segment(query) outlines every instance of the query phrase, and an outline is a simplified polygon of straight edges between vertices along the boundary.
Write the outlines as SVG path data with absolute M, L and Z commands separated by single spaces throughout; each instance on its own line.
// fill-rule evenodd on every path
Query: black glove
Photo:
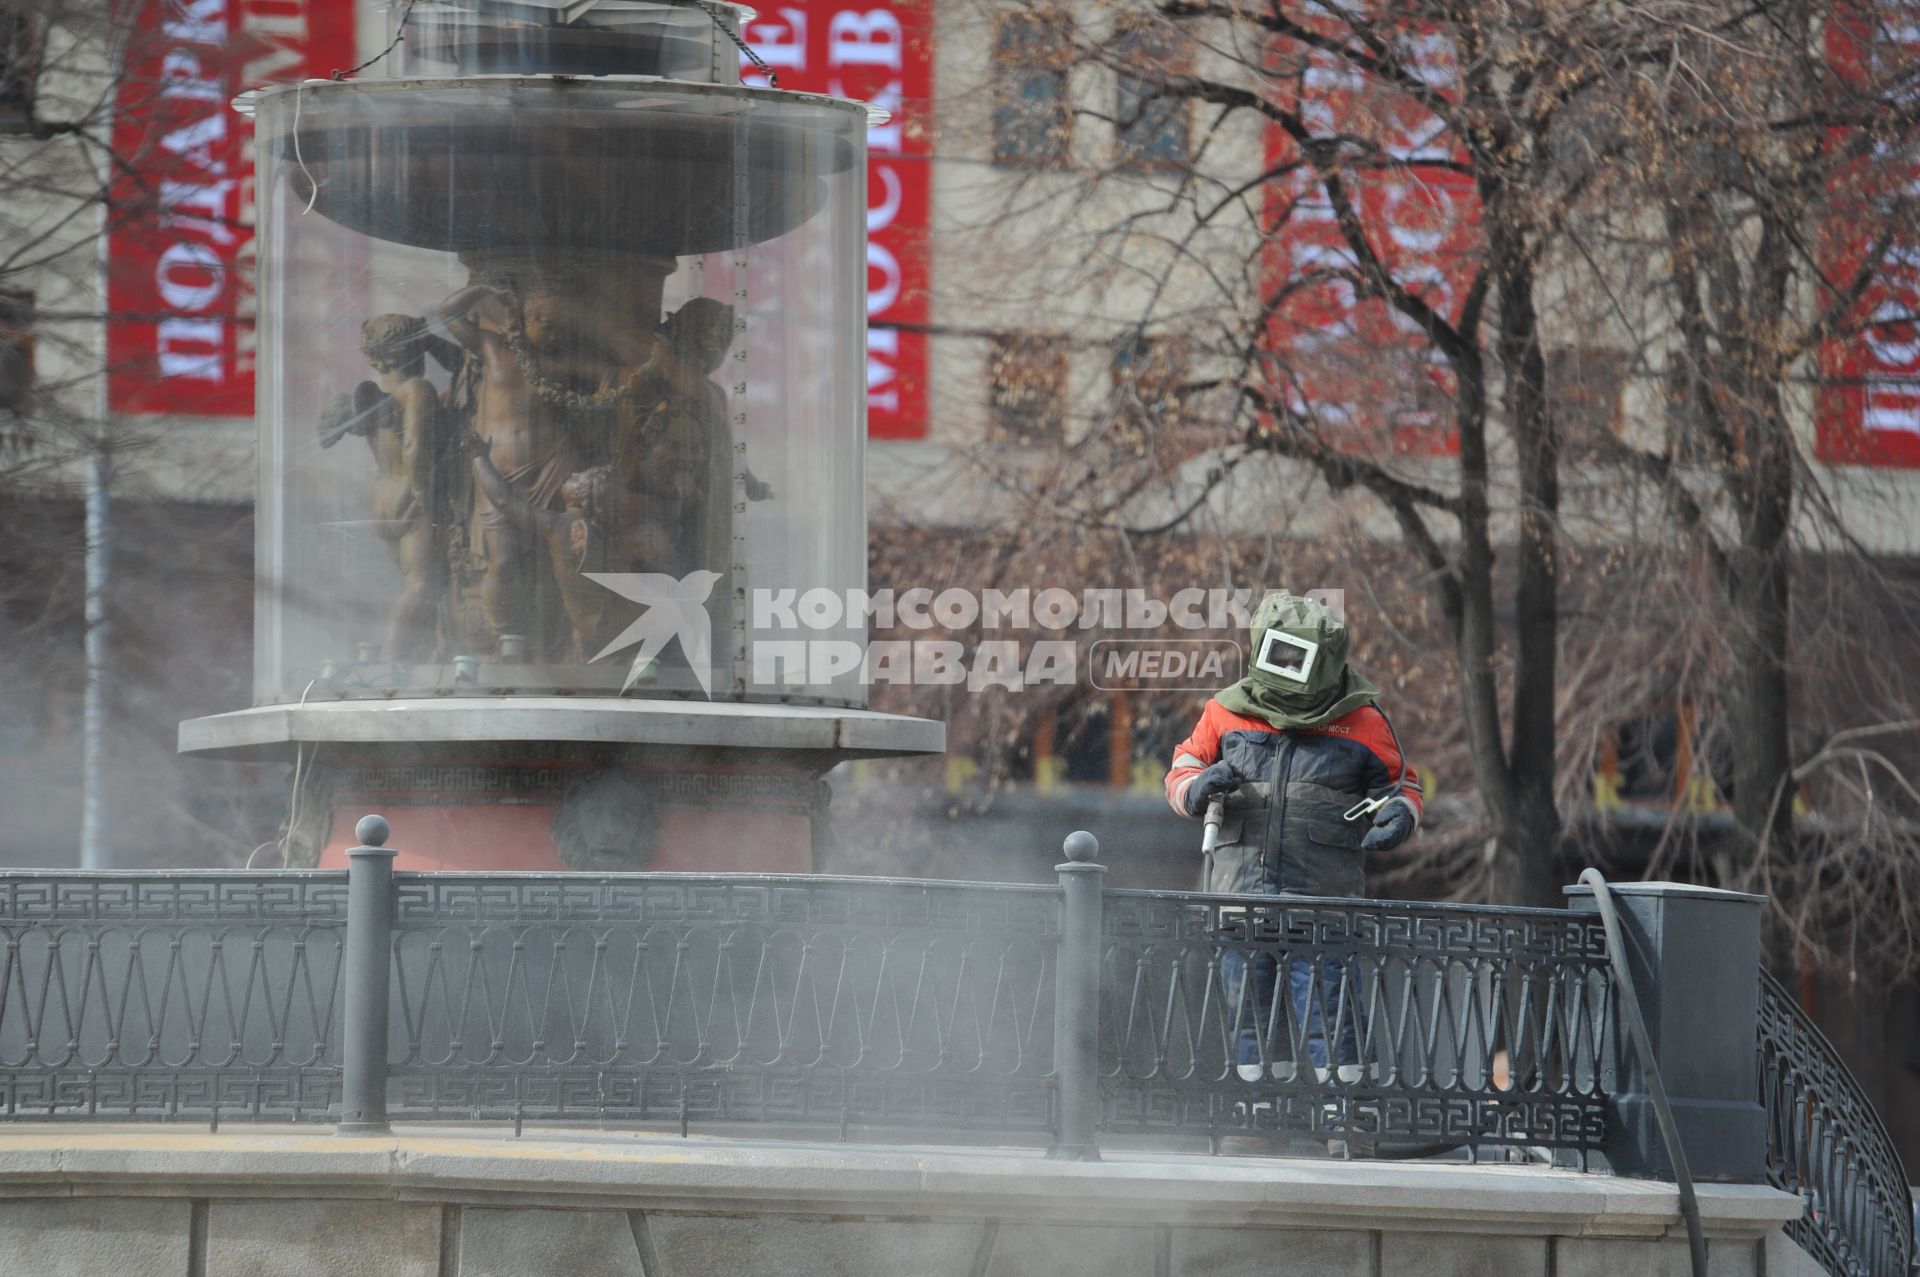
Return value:
M 1375 813 L 1374 826 L 1363 838 L 1361 845 L 1362 851 L 1390 850 L 1404 843 L 1413 833 L 1415 826 L 1414 815 L 1408 803 L 1395 799 Z
M 1212 797 L 1235 790 L 1241 785 L 1227 761 L 1221 760 L 1207 767 L 1190 785 L 1186 794 L 1186 811 L 1189 816 L 1197 817 L 1203 815 Z

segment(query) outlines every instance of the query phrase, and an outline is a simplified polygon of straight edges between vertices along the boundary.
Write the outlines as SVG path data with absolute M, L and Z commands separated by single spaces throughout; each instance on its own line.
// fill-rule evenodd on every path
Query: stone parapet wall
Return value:
M 1687 1257 L 1673 1186 L 1533 1167 L 1124 1154 L 1100 1163 L 1052 1162 L 1031 1151 L 922 1149 L 550 1132 L 512 1138 L 426 1130 L 375 1139 L 231 1128 L 220 1131 L 23 1127 L 0 1135 L 0 1272 L 126 1277 L 261 1277 L 380 1274 L 395 1277 L 688 1277 L 764 1273 L 801 1277 L 1077 1277 L 1378 1277 L 1385 1274 L 1610 1277 L 1628 1273 L 1686 1277 Z M 1778 1230 L 1800 1210 L 1798 1200 L 1762 1187 L 1702 1185 L 1700 1195 L 1714 1277 L 1796 1277 L 1819 1272 Z

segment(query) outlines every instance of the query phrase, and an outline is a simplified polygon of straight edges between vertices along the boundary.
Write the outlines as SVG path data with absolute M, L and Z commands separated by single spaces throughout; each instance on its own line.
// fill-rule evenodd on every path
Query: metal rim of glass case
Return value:
M 674 94 L 753 100 L 771 103 L 799 101 L 863 112 L 869 128 L 887 124 L 893 118 L 886 108 L 857 100 L 791 90 L 743 85 L 717 84 L 646 75 L 575 76 L 571 75 L 502 74 L 333 81 L 322 78 L 250 89 L 231 99 L 232 110 L 250 118 L 256 115 L 260 101 L 292 93 L 335 93 L 402 92 L 426 89 L 444 91 L 462 88 L 493 89 L 522 85 L 547 87 L 559 82 L 593 85 L 625 84 L 670 87 Z
M 422 697 L 380 702 L 329 701 L 266 705 L 183 721 L 179 728 L 179 752 L 234 758 L 270 758 L 295 743 L 358 745 L 511 742 L 588 742 L 621 745 L 707 746 L 778 750 L 832 751 L 849 756 L 945 752 L 945 725 L 939 721 L 870 710 L 815 705 L 725 701 L 617 699 L 573 695 L 569 697 Z

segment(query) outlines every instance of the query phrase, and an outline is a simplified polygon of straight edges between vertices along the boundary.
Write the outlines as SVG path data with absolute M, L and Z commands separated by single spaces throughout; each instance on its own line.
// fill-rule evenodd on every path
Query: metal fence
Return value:
M 1103 1124 L 1105 1130 L 1221 1134 L 1288 1131 L 1360 1145 L 1530 1146 L 1584 1153 L 1600 1148 L 1607 1128 L 1601 1073 L 1614 1022 L 1604 933 L 1595 915 L 1556 911 L 1284 897 L 1209 897 L 1116 891 L 1105 899 L 1105 982 L 1101 1009 Z
M 1803 1197 L 1806 1213 L 1785 1231 L 1836 1277 L 1909 1277 L 1915 1242 L 1913 1201 L 1902 1162 L 1880 1118 L 1829 1042 L 1779 983 L 1763 973 L 1760 1014 L 1761 1100 L 1767 1116 L 1767 1180 L 1773 1186 Z
M 392 1115 L 556 1120 L 807 1123 L 1044 1134 L 1051 1129 L 1051 1046 L 1058 893 L 1046 888 L 820 877 L 634 875 L 597 878 L 537 875 L 403 874 L 395 882 L 390 1010 Z
M 1369 901 L 1104 890 L 1092 838 L 1076 834 L 1056 887 L 758 875 L 393 874 L 386 850 L 357 848 L 352 872 L 5 873 L 0 881 L 0 1118 L 323 1121 L 368 1130 L 398 1119 L 769 1124 L 1048 1142 L 1057 1155 L 1096 1156 L 1101 1138 L 1282 1137 L 1356 1150 L 1534 1147 L 1583 1164 L 1617 1135 L 1619 1041 L 1605 932 L 1596 913 Z M 1837 1054 L 1781 987 L 1762 972 L 1757 1022 L 1767 1181 L 1808 1204 L 1787 1232 L 1835 1277 L 1909 1277 L 1916 1235 L 1905 1175 L 1886 1129 Z
M 1061 887 L 818 877 L 393 873 L 383 852 L 356 859 L 353 897 L 342 873 L 0 875 L 0 1113 L 10 1117 L 298 1120 L 377 1127 L 389 1118 L 822 1125 L 1020 1138 L 1090 1155 L 1102 1135 L 1258 1134 L 1593 1150 L 1605 1134 L 1597 1069 L 1610 1017 L 1598 924 L 1582 914 L 1391 903 L 1102 891 L 1098 865 L 1064 865 Z M 1321 973 L 1304 991 L 1286 985 L 1302 968 Z
M 222 1117 L 330 1122 L 337 1116 L 340 1093 L 339 991 L 347 909 L 347 875 L 339 872 L 224 873 L 187 871 L 164 874 L 3 874 L 0 884 L 0 1116 L 38 1118 L 193 1119 L 217 1124 Z
M 1346 900 L 1104 890 L 1093 838 L 1075 834 L 1055 887 L 763 875 L 393 874 L 390 850 L 356 847 L 351 872 L 0 873 L 0 1118 L 333 1121 L 343 1130 L 383 1129 L 390 1118 L 786 1125 L 1047 1142 L 1058 1156 L 1097 1156 L 1101 1138 L 1282 1137 L 1357 1151 L 1530 1146 L 1582 1164 L 1622 1134 L 1618 1020 L 1604 929 L 1596 913 Z M 1757 1022 L 1768 1181 L 1808 1202 L 1789 1233 L 1835 1277 L 1908 1277 L 1915 1233 L 1903 1169 L 1883 1125 L 1831 1046 L 1764 973 Z

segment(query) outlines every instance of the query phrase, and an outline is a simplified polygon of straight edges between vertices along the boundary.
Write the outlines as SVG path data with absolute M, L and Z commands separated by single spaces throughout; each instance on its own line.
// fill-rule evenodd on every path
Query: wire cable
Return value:
M 1408 775 L 1408 764 L 1406 754 L 1390 718 L 1384 709 L 1377 702 L 1371 706 L 1379 713 L 1388 730 L 1400 760 L 1399 775 L 1393 787 L 1396 795 L 1403 791 Z
M 1693 1181 L 1662 1077 L 1654 1055 L 1632 977 L 1626 963 L 1626 952 L 1609 886 L 1598 870 L 1590 867 L 1581 873 L 1578 882 L 1592 889 L 1608 943 L 1610 963 L 1635 1049 L 1644 1065 L 1661 1138 L 1674 1171 L 1681 1213 L 1686 1228 L 1693 1277 L 1707 1277 L 1707 1259 L 1699 1209 Z
M 304 98 L 304 81 L 296 86 L 295 108 L 292 126 L 292 146 L 294 157 L 301 173 L 308 181 L 309 191 L 305 205 L 300 212 L 302 216 L 309 214 L 317 201 L 318 187 L 317 180 L 311 172 L 303 158 L 300 139 L 300 122 Z
M 330 79 L 337 82 L 342 81 L 379 62 L 389 55 L 404 39 L 407 25 L 417 0 L 409 0 L 395 28 L 395 34 L 388 44 L 373 56 L 357 65 L 343 70 L 335 68 L 331 73 Z
M 296 759 L 290 787 L 289 805 L 285 828 L 281 837 L 277 840 L 281 859 L 280 869 L 290 868 L 292 842 L 300 813 L 303 776 L 306 760 L 306 741 L 296 742 Z M 312 688 L 320 681 L 317 677 L 309 680 L 302 692 L 297 707 L 304 707 Z M 251 869 L 254 857 L 262 849 L 257 847 L 248 857 L 246 867 Z M 261 846 L 274 845 L 270 843 Z
M 738 34 L 721 17 L 719 5 L 705 0 L 696 0 L 702 10 L 706 12 L 715 28 L 728 38 L 759 72 L 766 76 L 769 87 L 778 87 L 777 74 L 769 64 Z

